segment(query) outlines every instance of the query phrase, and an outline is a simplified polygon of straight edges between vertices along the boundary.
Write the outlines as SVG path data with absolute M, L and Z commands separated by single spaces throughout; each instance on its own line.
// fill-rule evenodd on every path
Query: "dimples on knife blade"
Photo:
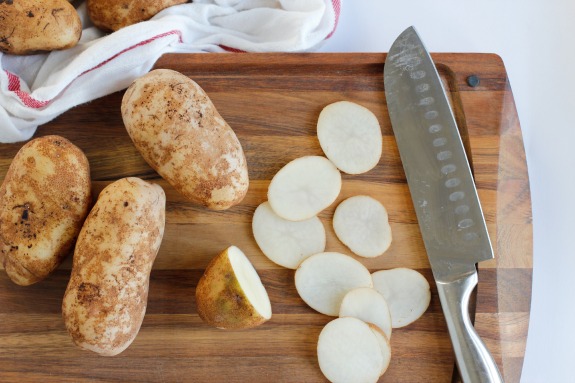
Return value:
M 431 58 L 421 43 L 414 29 L 410 28 L 399 37 L 391 48 L 386 61 L 385 86 L 389 112 L 421 230 L 436 280 L 450 279 L 471 271 L 476 262 L 493 258 L 493 253 L 468 161 L 455 120 L 440 79 Z

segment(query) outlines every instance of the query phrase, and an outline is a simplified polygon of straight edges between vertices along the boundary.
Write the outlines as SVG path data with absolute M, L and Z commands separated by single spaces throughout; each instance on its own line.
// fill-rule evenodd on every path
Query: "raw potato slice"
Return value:
M 313 309 L 325 315 L 338 316 L 343 298 L 351 290 L 361 287 L 372 287 L 372 280 L 368 270 L 363 264 L 351 257 L 340 253 L 332 252 L 324 252 L 312 256 L 303 261 L 296 271 L 295 276 L 295 286 L 301 298 Z
M 374 288 L 382 294 L 386 300 L 390 310 L 393 328 L 398 328 L 406 326 L 418 319 L 427 310 L 431 298 L 429 282 L 418 272 L 414 270 L 406 268 L 396 268 L 394 269 L 378 271 L 372 274 Z
M 311 218 L 332 204 L 338 196 L 341 189 L 341 175 L 337 168 L 326 157 L 316 156 L 305 156 L 291 161 L 278 171 L 271 181 L 268 191 L 268 200 L 275 213 L 286 220 L 299 221 Z
M 341 101 L 326 106 L 320 114 L 317 125 L 317 134 L 322 149 L 328 158 L 342 171 L 349 174 L 358 174 L 366 172 L 376 166 L 380 159 L 382 152 L 382 136 L 380 126 L 376 116 L 368 109 L 360 105 L 346 101 Z
M 377 338 L 384 358 L 384 365 L 380 377 L 384 374 L 389 366 L 391 358 L 391 347 L 389 339 L 379 327 L 371 323 L 367 323 L 372 331 L 373 331 Z
M 263 323 L 271 318 L 272 314 L 270 300 L 257 272 L 249 260 L 239 248 L 231 246 L 214 258 L 207 267 L 196 288 L 196 303 L 199 316 L 209 324 L 222 329 L 237 329 L 254 327 Z
M 328 323 L 322 330 L 319 336 L 317 347 L 318 360 L 321 371 L 328 380 L 333 383 L 360 383 L 377 382 L 385 366 L 385 360 L 378 337 L 368 324 L 356 318 L 347 317 L 336 319 Z
M 340 317 L 354 317 L 375 325 L 385 334 L 387 338 L 391 338 L 392 328 L 391 315 L 386 301 L 382 294 L 372 288 L 357 288 L 347 293 L 342 301 L 339 314 Z
M 258 206 L 254 213 L 252 223 L 252 229 L 256 242 L 264 254 L 272 261 L 281 266 L 292 269 L 296 269 L 303 260 L 310 256 L 324 251 L 326 244 L 326 235 L 324 227 L 318 217 L 313 217 L 307 220 L 295 222 L 286 220 L 278 216 L 272 209 L 269 202 L 264 202 Z
M 368 196 L 355 196 L 347 199 L 340 203 L 336 209 L 333 218 L 333 224 L 334 230 L 338 238 L 354 253 L 363 257 L 373 258 L 383 254 L 390 246 L 392 239 L 392 235 L 391 228 L 388 221 L 388 215 L 386 210 L 380 202 Z

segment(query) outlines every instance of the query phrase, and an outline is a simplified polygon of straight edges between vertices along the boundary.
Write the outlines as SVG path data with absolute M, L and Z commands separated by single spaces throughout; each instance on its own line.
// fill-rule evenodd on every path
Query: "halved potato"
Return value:
M 199 316 L 207 323 L 220 329 L 237 329 L 255 327 L 270 319 L 272 315 L 271 304 L 267 292 L 260 279 L 255 269 L 243 252 L 235 246 L 230 246 L 212 260 L 207 267 L 196 288 L 196 303 Z

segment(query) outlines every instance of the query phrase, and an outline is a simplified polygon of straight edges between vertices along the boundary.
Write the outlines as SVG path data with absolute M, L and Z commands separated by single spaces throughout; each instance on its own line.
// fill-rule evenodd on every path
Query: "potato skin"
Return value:
M 82 348 L 107 356 L 117 355 L 130 345 L 138 333 L 146 311 L 150 273 L 162 240 L 165 224 L 165 210 L 166 198 L 163 190 L 159 185 L 151 184 L 138 178 L 131 177 L 118 180 L 102 190 L 81 231 L 75 249 L 72 272 L 62 303 L 62 314 L 67 329 L 75 344 Z
M 196 287 L 196 304 L 198 313 L 201 319 L 211 325 L 221 329 L 242 329 L 255 327 L 265 322 L 265 318 L 259 314 L 249 301 L 242 289 L 235 275 L 230 261 L 228 257 L 228 248 L 211 260 Z
M 11 164 L 0 188 L 0 255 L 3 259 L 3 265 L 9 277 L 18 285 L 29 285 L 40 281 L 45 278 L 57 267 L 70 251 L 88 212 L 91 199 L 91 188 L 89 162 L 83 152 L 64 137 L 52 135 L 32 140 L 23 146 L 16 155 Z
M 75 46 L 81 37 L 82 27 L 80 18 L 74 7 L 67 0 L 15 0 L 0 2 L 0 52 L 19 55 L 32 54 L 38 51 L 46 51 L 66 49 Z
M 90 18 L 95 25 L 100 28 L 107 31 L 115 31 L 132 24 L 147 20 L 166 8 L 174 5 L 186 3 L 187 0 L 114 0 L 87 0 L 87 5 Z
M 159 69 L 151 72 L 134 81 L 123 96 L 121 111 L 124 123 L 129 134 L 136 147 L 148 163 L 153 168 L 178 191 L 189 200 L 215 210 L 224 210 L 239 203 L 244 198 L 249 186 L 247 163 L 241 144 L 233 131 L 220 115 L 203 89 L 188 77 L 173 70 Z

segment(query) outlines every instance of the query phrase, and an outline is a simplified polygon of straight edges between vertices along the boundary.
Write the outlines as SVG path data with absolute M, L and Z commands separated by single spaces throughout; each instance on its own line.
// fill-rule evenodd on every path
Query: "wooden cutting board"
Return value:
M 313 312 L 298 296 L 293 283 L 294 272 L 273 264 L 259 251 L 251 232 L 251 217 L 256 207 L 266 199 L 267 187 L 272 176 L 288 161 L 304 155 L 323 155 L 314 131 L 321 108 L 334 101 L 347 100 L 366 106 L 378 117 L 383 133 L 383 155 L 377 167 L 364 175 L 343 175 L 343 188 L 337 202 L 319 215 L 327 231 L 327 250 L 351 253 L 336 237 L 330 222 L 336 205 L 345 198 L 359 194 L 372 195 L 388 209 L 394 240 L 387 253 L 375 259 L 359 259 L 372 271 L 397 267 L 410 267 L 422 272 L 432 286 L 432 302 L 425 315 L 412 325 L 392 331 L 392 362 L 381 382 L 450 382 L 454 369 L 454 357 L 387 113 L 382 77 L 385 54 L 195 54 L 163 56 L 155 66 L 179 70 L 199 83 L 237 134 L 247 155 L 251 184 L 243 203 L 225 212 L 213 212 L 184 201 L 165 181 L 161 180 L 136 151 L 124 129 L 120 113 L 122 91 L 73 109 L 40 128 L 35 136 L 54 134 L 65 136 L 85 151 L 90 161 L 94 195 L 112 181 L 127 176 L 137 176 L 160 183 L 168 194 L 166 233 L 151 276 L 148 311 L 138 336 L 131 346 L 117 357 L 101 357 L 74 347 L 63 325 L 60 306 L 71 268 L 71 255 L 49 279 L 29 287 L 16 286 L 0 271 L 0 382 L 324 382 L 316 357 L 316 341 L 323 326 L 333 318 Z M 532 271 L 532 227 L 529 185 L 520 127 L 509 82 L 501 59 L 493 54 L 433 54 L 451 96 L 451 100 L 472 160 L 476 181 L 497 259 L 479 264 L 479 284 L 476 297 L 475 325 L 502 369 L 506 382 L 519 382 L 529 320 Z M 206 326 L 197 316 L 194 299 L 195 286 L 210 258 L 231 244 L 239 246 L 251 259 L 270 294 L 274 318 L 256 329 L 240 331 L 224 331 Z M 0 145 L 0 180 L 22 144 Z M 476 75 L 481 82 L 475 88 L 466 83 L 469 75 Z

